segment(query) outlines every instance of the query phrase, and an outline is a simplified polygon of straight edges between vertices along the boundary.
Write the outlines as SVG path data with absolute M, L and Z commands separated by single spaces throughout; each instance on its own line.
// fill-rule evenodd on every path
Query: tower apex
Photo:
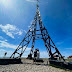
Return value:
M 37 8 L 39 8 L 39 4 L 38 6 L 39 0 L 37 0 Z
M 36 1 L 39 2 L 39 0 Z

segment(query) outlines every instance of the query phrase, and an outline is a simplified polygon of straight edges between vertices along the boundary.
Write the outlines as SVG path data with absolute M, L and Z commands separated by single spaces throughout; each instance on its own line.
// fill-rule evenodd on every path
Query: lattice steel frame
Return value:
M 63 57 L 55 45 L 48 33 L 46 28 L 45 28 L 43 23 L 41 17 L 39 9 L 38 0 L 37 1 L 37 10 L 33 21 L 32 25 L 31 25 L 29 30 L 20 44 L 11 56 L 10 58 L 19 58 L 22 56 L 25 51 L 31 40 L 32 38 L 32 45 L 30 53 L 33 53 L 34 46 L 35 44 L 35 40 L 38 39 L 43 39 L 44 43 L 48 53 L 51 60 L 52 60 L 56 59 L 54 57 L 55 54 L 58 54 L 59 59 L 61 59 L 65 61 Z M 39 23 L 40 30 L 35 29 L 37 28 L 37 20 Z M 51 50 L 52 48 L 56 50 L 55 51 L 53 54 Z M 41 34 L 36 34 L 37 31 L 41 31 Z M 16 57 L 15 56 L 17 54 L 19 55 Z M 41 36 L 41 37 L 40 38 L 40 36 Z M 18 51 L 19 51 L 19 52 L 18 53 Z

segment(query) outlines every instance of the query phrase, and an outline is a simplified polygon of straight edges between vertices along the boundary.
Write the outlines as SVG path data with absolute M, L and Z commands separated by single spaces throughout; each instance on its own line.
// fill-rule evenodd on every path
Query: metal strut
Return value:
M 20 44 L 11 56 L 10 58 L 20 58 L 23 54 L 25 51 L 31 40 L 32 38 L 32 45 L 30 53 L 33 53 L 34 46 L 36 38 L 37 39 L 43 39 L 44 43 L 48 53 L 51 60 L 54 60 L 55 59 L 54 55 L 57 54 L 60 60 L 61 59 L 65 61 L 63 57 L 55 45 L 48 33 L 47 30 L 44 25 L 42 21 L 39 9 L 39 5 L 38 4 L 39 0 L 37 0 L 37 10 L 33 21 L 32 25 L 31 25 L 29 30 Z M 38 20 L 40 29 L 38 30 L 37 29 L 37 22 Z M 39 34 L 35 33 L 38 31 L 40 31 L 42 33 Z M 55 51 L 53 54 L 52 49 L 52 47 Z M 18 55 L 19 56 L 15 57 L 16 53 Z

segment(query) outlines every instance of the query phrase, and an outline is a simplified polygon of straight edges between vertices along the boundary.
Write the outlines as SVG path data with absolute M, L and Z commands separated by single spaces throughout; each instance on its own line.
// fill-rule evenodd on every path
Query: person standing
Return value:
M 37 49 L 35 49 L 34 54 L 33 64 L 35 61 L 36 63 L 37 55 Z
M 41 58 L 40 57 L 40 53 L 38 48 L 37 53 L 37 59 Z

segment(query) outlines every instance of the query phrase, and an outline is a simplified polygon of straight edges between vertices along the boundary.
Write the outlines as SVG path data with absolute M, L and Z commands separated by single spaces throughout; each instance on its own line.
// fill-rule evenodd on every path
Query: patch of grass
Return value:
M 65 61 L 67 61 L 71 62 L 72 60 L 72 59 L 65 59 Z
M 63 67 L 52 64 L 49 64 L 49 65 L 57 68 L 66 69 L 64 68 Z
M 66 71 L 72 72 L 72 70 L 69 70 L 63 67 L 52 64 L 50 64 L 48 65 L 53 67 L 62 69 Z

